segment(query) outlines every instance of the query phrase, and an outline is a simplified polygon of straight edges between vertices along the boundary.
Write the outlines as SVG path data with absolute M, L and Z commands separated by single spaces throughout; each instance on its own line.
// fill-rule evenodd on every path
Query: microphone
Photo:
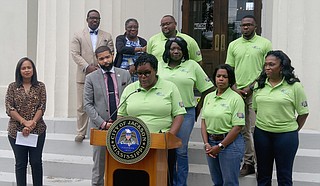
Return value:
M 138 89 L 134 91 L 129 94 L 128 95 L 119 105 L 116 109 L 109 117 L 106 121 L 108 124 L 108 122 L 114 115 L 115 114 L 116 114 L 118 110 L 125 102 L 131 95 L 136 93 L 141 92 L 141 90 L 143 89 L 139 88 Z M 105 128 L 101 128 L 104 130 L 106 129 L 106 126 L 103 127 Z

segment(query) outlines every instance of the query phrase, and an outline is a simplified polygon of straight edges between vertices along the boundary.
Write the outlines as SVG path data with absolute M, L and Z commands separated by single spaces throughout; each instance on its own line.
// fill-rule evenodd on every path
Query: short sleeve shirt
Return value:
M 223 134 L 227 133 L 235 126 L 241 126 L 245 125 L 244 102 L 240 95 L 239 95 L 230 88 L 228 88 L 222 95 L 218 96 L 216 95 L 217 91 L 210 93 L 205 97 L 203 106 L 202 111 L 202 119 L 204 119 L 206 124 L 206 129 L 208 133 L 213 134 Z
M 164 132 L 169 131 L 174 117 L 178 115 L 182 115 L 186 113 L 180 94 L 176 85 L 171 82 L 164 80 L 159 77 L 157 83 L 151 89 L 147 90 L 141 87 L 139 81 L 133 83 L 127 86 L 123 92 L 120 101 L 122 104 L 122 100 L 126 100 L 120 107 L 118 111 L 118 116 L 131 116 L 136 117 L 140 119 L 145 122 L 149 130 L 153 133 Z M 138 89 L 139 87 L 142 91 L 132 94 L 131 93 Z M 131 94 L 129 98 L 129 94 Z
M 172 82 L 177 86 L 180 92 L 185 107 L 193 107 L 196 105 L 194 95 L 194 87 L 196 87 L 201 93 L 213 87 L 213 84 L 209 78 L 203 70 L 199 64 L 192 60 L 188 60 L 173 68 L 168 65 L 169 64 L 162 61 L 158 62 L 158 74 L 160 77 Z
M 295 114 L 301 115 L 309 113 L 308 107 L 307 100 L 303 87 L 299 82 L 290 85 L 284 80 L 280 83 L 274 87 L 271 86 L 267 79 L 264 88 L 260 89 L 256 89 L 253 94 L 253 108 L 256 112 L 256 127 L 266 131 L 278 133 L 283 132 L 288 132 L 293 131 L 298 129 L 298 125 Z
M 159 60 L 157 61 L 162 61 L 162 56 L 165 50 L 165 44 L 168 39 L 169 38 L 166 38 L 162 32 L 159 33 L 151 37 L 148 42 L 147 47 L 147 53 L 152 54 Z M 187 42 L 187 46 L 189 54 L 189 59 L 191 59 L 197 62 L 202 61 L 202 57 L 200 49 L 196 41 L 191 37 L 189 35 L 178 32 L 176 36 L 178 36 L 182 38 Z
M 241 37 L 230 43 L 228 47 L 226 63 L 235 68 L 235 72 L 237 88 L 241 89 L 242 88 L 246 87 L 254 81 L 260 74 L 263 68 L 265 61 L 265 57 L 268 51 L 272 50 L 272 46 L 270 41 L 260 36 L 256 35 L 249 40 L 245 39 Z

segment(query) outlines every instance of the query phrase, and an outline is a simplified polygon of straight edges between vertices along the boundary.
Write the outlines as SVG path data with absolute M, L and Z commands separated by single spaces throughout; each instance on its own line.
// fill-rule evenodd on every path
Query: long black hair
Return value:
M 22 64 L 26 61 L 30 61 L 30 62 L 32 65 L 33 70 L 33 74 L 31 78 L 31 83 L 33 86 L 37 86 L 38 85 L 37 74 L 36 68 L 34 63 L 31 59 L 27 57 L 24 57 L 20 59 L 17 64 L 15 74 L 15 82 L 17 87 L 18 87 L 22 86 L 23 82 L 23 78 L 21 74 L 21 68 Z
M 290 59 L 283 51 L 279 50 L 272 50 L 274 51 L 269 51 L 266 56 L 266 57 L 271 56 L 273 56 L 280 60 L 280 66 L 282 74 L 286 82 L 291 85 L 292 84 L 293 84 L 296 82 L 300 82 L 300 80 L 295 76 L 294 71 L 294 67 L 291 66 L 291 61 Z M 264 68 L 257 80 L 258 86 L 257 88 L 259 89 L 264 88 L 267 77 L 265 70 Z
M 187 42 L 182 38 L 178 36 L 174 38 L 169 38 L 166 42 L 165 46 L 165 50 L 162 57 L 164 62 L 167 63 L 169 63 L 171 59 L 170 54 L 170 48 L 173 42 L 177 43 L 181 48 L 183 56 L 182 57 L 183 60 L 180 62 L 183 62 L 187 60 L 189 60 L 189 55 L 187 46 Z

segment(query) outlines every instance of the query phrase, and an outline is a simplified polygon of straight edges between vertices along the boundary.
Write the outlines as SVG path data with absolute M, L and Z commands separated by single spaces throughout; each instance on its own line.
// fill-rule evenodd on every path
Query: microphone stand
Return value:
M 108 120 L 109 122 L 110 120 L 119 109 L 126 101 L 132 94 L 136 93 L 141 92 L 141 88 L 138 88 L 138 89 L 130 93 L 119 105 L 116 109 L 109 117 L 106 121 L 108 124 Z M 107 124 L 102 128 L 100 129 L 102 130 L 106 130 L 106 128 Z

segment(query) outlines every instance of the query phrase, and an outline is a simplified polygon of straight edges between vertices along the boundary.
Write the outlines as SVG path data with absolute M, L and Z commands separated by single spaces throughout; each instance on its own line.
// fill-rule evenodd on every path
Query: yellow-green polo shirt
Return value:
M 152 54 L 159 60 L 157 61 L 162 61 L 162 56 L 165 50 L 165 44 L 168 39 L 169 38 L 166 38 L 162 32 L 159 33 L 151 37 L 147 43 L 147 53 Z M 196 41 L 191 37 L 189 35 L 178 32 L 177 32 L 176 36 L 178 36 L 182 38 L 187 42 L 187 46 L 189 54 L 189 59 L 191 59 L 197 62 L 202 61 L 202 57 L 200 49 Z
M 202 111 L 202 117 L 205 121 L 207 129 L 206 129 L 208 133 L 213 134 L 222 134 L 227 133 L 231 130 L 233 126 L 240 126 L 245 125 L 245 115 L 244 109 L 245 107 L 244 102 L 240 95 L 235 92 L 229 87 L 221 96 L 217 96 L 215 91 L 209 94 L 205 97 L 203 106 Z
M 302 84 L 299 82 L 297 82 L 292 85 L 290 85 L 284 80 L 280 83 L 274 87 L 271 86 L 267 79 L 264 88 L 255 90 L 253 94 L 253 109 L 257 112 L 256 117 L 256 127 L 266 131 L 277 133 L 284 132 L 288 132 L 297 130 L 298 124 L 296 121 L 296 114 L 301 115 L 309 113 L 306 96 Z
M 190 107 L 194 107 L 196 105 L 194 95 L 194 87 L 196 87 L 200 93 L 205 91 L 214 86 L 208 77 L 199 64 L 192 60 L 188 60 L 173 68 L 168 65 L 169 64 L 162 61 L 158 62 L 158 75 L 162 78 L 172 82 L 177 86 L 179 90 L 184 104 L 186 108 Z
M 235 40 L 229 44 L 227 52 L 227 56 L 226 63 L 235 68 L 235 74 L 237 87 L 240 89 L 246 87 L 256 79 L 260 74 L 264 66 L 265 61 L 265 57 L 268 51 L 272 50 L 272 46 L 270 41 L 260 36 L 256 35 L 249 40 L 245 39 L 241 37 Z
M 174 117 L 182 114 L 186 114 L 180 94 L 176 85 L 171 82 L 164 80 L 159 77 L 157 83 L 150 89 L 148 91 L 141 87 L 139 81 L 133 83 L 127 86 L 124 90 L 121 96 L 120 103 L 122 103 L 128 96 L 128 98 L 120 107 L 118 111 L 118 116 L 131 116 L 136 117 L 140 119 L 145 122 L 149 130 L 153 133 L 158 133 L 161 129 L 162 133 L 168 131 L 171 127 L 172 122 Z M 138 89 L 139 87 L 142 91 L 132 94 L 129 98 L 128 95 Z

